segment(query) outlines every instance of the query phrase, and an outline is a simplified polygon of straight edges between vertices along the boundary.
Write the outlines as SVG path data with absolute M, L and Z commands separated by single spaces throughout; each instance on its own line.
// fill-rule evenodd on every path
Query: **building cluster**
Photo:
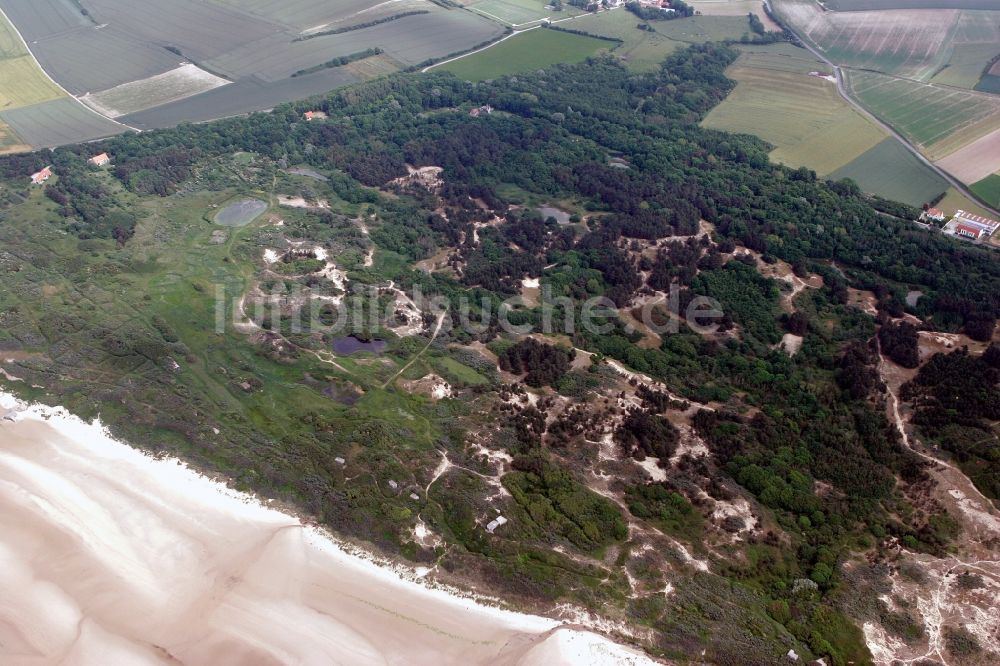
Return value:
M 48 181 L 54 174 L 51 164 L 30 176 L 31 183 L 34 185 L 41 185 Z M 107 153 L 102 153 L 89 158 L 87 163 L 98 168 L 110 165 L 111 159 Z
M 951 223 L 954 235 L 974 240 L 981 240 L 985 238 L 991 237 L 1000 225 L 1000 221 L 995 220 L 963 211 L 958 209 L 952 219 Z
M 972 241 L 982 241 L 989 240 L 1000 227 L 1000 221 L 995 220 L 959 209 L 950 217 L 943 211 L 937 208 L 931 207 L 924 210 L 919 221 L 930 224 L 934 223 L 940 226 L 942 231 L 947 234 Z

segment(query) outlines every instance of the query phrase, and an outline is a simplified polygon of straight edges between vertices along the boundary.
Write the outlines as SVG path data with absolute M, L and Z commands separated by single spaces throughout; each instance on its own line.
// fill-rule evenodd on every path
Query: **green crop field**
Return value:
M 919 145 L 932 157 L 937 159 L 955 151 L 1000 126 L 1000 98 L 991 95 L 934 86 L 872 73 L 851 71 L 848 76 L 848 85 L 853 95 L 870 110 L 913 142 Z
M 63 95 L 62 91 L 49 80 L 33 60 L 7 19 L 0 15 L 0 110 L 9 110 L 57 98 Z
M 971 190 L 977 195 L 993 206 L 1000 206 L 1000 174 L 993 174 L 971 186 Z
M 889 137 L 853 161 L 829 175 L 830 180 L 849 178 L 857 182 L 863 190 L 915 206 L 919 206 L 930 201 L 948 189 L 948 183 L 928 167 L 922 163 L 895 138 Z
M 738 82 L 736 88 L 722 104 L 713 109 L 703 122 L 704 127 L 757 135 L 776 147 L 771 156 L 773 160 L 794 167 L 805 166 L 825 175 L 853 161 L 885 138 L 885 133 L 873 123 L 854 110 L 838 96 L 834 83 L 808 74 L 822 69 L 822 64 L 790 45 L 782 44 L 760 49 L 747 50 L 734 65 L 727 70 L 727 75 Z
M 490 48 L 441 66 L 439 70 L 448 71 L 465 80 L 477 81 L 495 78 L 503 75 L 535 70 L 559 63 L 579 62 L 602 50 L 609 50 L 615 46 L 614 42 L 542 28 L 525 31 Z
M 975 89 L 979 83 L 986 63 L 1000 52 L 1000 42 L 991 44 L 978 44 L 956 45 L 953 53 L 947 64 L 929 81 L 932 83 L 970 89 Z

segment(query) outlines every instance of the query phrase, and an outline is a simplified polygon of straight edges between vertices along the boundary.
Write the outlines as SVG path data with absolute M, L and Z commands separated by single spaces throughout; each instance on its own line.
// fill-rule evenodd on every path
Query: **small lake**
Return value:
M 333 352 L 339 355 L 349 355 L 358 352 L 365 352 L 380 353 L 386 348 L 387 344 L 385 340 L 376 340 L 364 341 L 353 336 L 348 336 L 335 339 L 333 343 Z
M 306 177 L 325 182 L 329 180 L 326 176 L 308 167 L 294 167 L 286 170 L 286 172 L 292 175 L 296 175 Z
M 570 224 L 570 213 L 551 206 L 542 206 L 535 209 L 541 214 L 544 219 L 548 219 L 550 217 L 555 218 L 558 224 L 562 225 L 566 225 Z
M 214 219 L 215 223 L 223 226 L 234 227 L 242 227 L 247 225 L 257 218 L 268 208 L 268 204 L 261 200 L 250 198 L 246 198 L 234 202 L 227 205 L 216 213 Z

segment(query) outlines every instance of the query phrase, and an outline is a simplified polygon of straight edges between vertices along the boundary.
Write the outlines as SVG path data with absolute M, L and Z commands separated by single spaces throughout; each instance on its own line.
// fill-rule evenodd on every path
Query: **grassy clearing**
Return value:
M 493 47 L 442 66 L 439 70 L 448 71 L 465 80 L 477 81 L 495 78 L 503 75 L 535 70 L 556 64 L 579 62 L 602 50 L 609 50 L 616 45 L 609 41 L 546 29 L 539 28 L 523 32 Z
M 957 150 L 1000 126 L 1000 99 L 989 95 L 929 85 L 868 72 L 851 71 L 848 76 L 848 84 L 852 94 L 870 110 L 924 150 L 930 157 L 937 159 Z
M 712 110 L 702 125 L 709 128 L 752 134 L 762 138 L 776 147 L 771 156 L 773 160 L 793 167 L 806 166 L 824 176 L 852 162 L 885 138 L 884 132 L 849 106 L 837 94 L 835 84 L 823 79 L 807 75 L 809 71 L 822 70 L 821 64 L 790 45 L 778 45 L 745 52 L 726 74 L 737 81 L 737 87 L 722 104 Z
M 975 194 L 994 206 L 1000 206 L 1000 174 L 994 174 L 972 185 L 971 189 Z
M 62 91 L 47 78 L 24 47 L 11 24 L 4 17 L 0 16 L 0 110 L 9 110 L 57 98 L 63 95 Z
M 929 168 L 922 163 L 895 138 L 889 137 L 853 161 L 829 175 L 830 179 L 850 178 L 866 191 L 919 207 L 948 189 L 948 183 Z
M 614 53 L 625 61 L 629 68 L 636 71 L 652 71 L 658 68 L 665 57 L 677 49 L 683 47 L 685 43 L 670 38 L 658 32 L 639 30 L 637 26 L 640 23 L 634 15 L 626 11 L 613 11 L 589 15 L 576 20 L 569 24 L 573 28 L 600 35 L 621 39 L 623 43 Z

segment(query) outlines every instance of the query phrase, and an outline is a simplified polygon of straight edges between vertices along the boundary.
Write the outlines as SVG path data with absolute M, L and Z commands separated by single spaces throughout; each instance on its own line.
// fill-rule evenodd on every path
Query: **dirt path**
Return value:
M 427 350 L 434 342 L 438 336 L 448 313 L 445 311 L 439 315 L 432 337 L 426 346 L 419 352 L 395 374 L 383 384 L 381 388 L 385 389 L 407 371 Z
M 1000 651 L 1000 643 L 995 630 L 1000 621 L 1000 611 L 995 603 L 1000 591 L 1000 514 L 994 506 L 958 468 L 925 452 L 907 430 L 907 422 L 898 397 L 902 377 L 889 371 L 879 348 L 879 373 L 886 385 L 888 397 L 887 414 L 897 428 L 904 446 L 931 464 L 928 472 L 937 483 L 938 498 L 961 524 L 963 531 L 956 544 L 957 553 L 944 557 L 910 553 L 900 549 L 901 558 L 910 560 L 921 572 L 926 580 L 914 581 L 895 573 L 890 578 L 893 588 L 887 599 L 899 598 L 907 603 L 924 627 L 925 639 L 908 645 L 872 622 L 864 623 L 863 630 L 876 664 L 913 664 L 932 659 L 946 666 L 950 665 L 944 632 L 945 627 L 963 627 L 974 635 L 984 650 Z M 979 588 L 969 589 L 957 584 L 959 574 L 971 573 L 980 576 L 983 583 Z

